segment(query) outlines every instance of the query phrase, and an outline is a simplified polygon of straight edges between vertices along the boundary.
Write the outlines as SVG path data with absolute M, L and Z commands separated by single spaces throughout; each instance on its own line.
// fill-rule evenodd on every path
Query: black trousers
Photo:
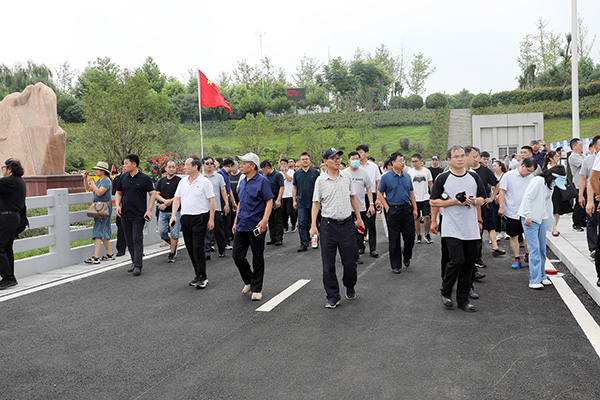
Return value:
M 397 207 L 390 207 L 386 215 L 386 220 L 388 228 L 389 238 L 389 249 L 391 269 L 402 269 L 402 256 L 409 260 L 411 259 L 415 240 L 415 227 L 412 204 L 405 204 Z M 401 236 L 404 243 L 404 249 L 402 249 L 401 242 Z
M 358 257 L 358 249 L 356 245 L 355 225 L 352 219 L 342 224 L 330 220 L 326 218 L 322 218 L 320 228 L 320 241 L 323 272 L 323 283 L 328 299 L 340 300 L 339 286 L 336 273 L 335 261 L 338 249 L 340 254 L 343 267 L 343 276 L 342 280 L 343 284 L 346 288 L 354 288 L 357 281 L 357 266 L 356 261 Z
M 181 226 L 186 248 L 194 269 L 195 275 L 195 280 L 199 281 L 207 279 L 206 270 L 206 261 L 204 252 L 205 236 L 207 229 L 207 225 L 209 218 L 209 213 L 202 213 L 204 214 L 190 215 L 181 215 Z
M 376 251 L 377 238 L 376 225 L 376 214 L 373 214 L 370 218 L 365 218 L 363 219 L 368 236 L 369 242 L 369 251 L 372 252 Z M 368 209 L 369 203 L 368 196 L 365 194 L 365 203 Z M 364 216 L 366 217 L 366 212 Z M 412 210 L 411 213 L 412 216 Z M 413 223 L 414 226 L 414 220 Z
M 214 224 L 215 228 L 211 231 L 207 231 L 205 237 L 204 251 L 206 256 L 211 255 L 211 246 L 216 242 L 219 254 L 224 254 L 226 245 L 224 233 L 223 228 L 223 215 L 222 211 L 215 211 Z
M 264 261 L 265 233 L 255 236 L 252 231 L 235 231 L 232 255 L 235 264 L 239 271 L 244 284 L 251 285 L 251 292 L 262 292 L 265 262 Z M 251 248 L 253 255 L 252 268 L 247 259 L 248 248 Z
M 142 268 L 143 266 L 142 260 L 143 256 L 143 230 L 145 222 L 143 215 L 138 217 L 122 217 L 121 221 L 127 245 L 134 267 Z
M 596 249 L 598 234 L 597 232 L 600 219 L 600 216 L 597 210 L 598 206 L 598 202 L 594 200 L 594 212 L 591 217 L 586 213 L 587 218 L 586 225 L 586 235 L 588 246 L 590 252 Z M 585 192 L 584 195 L 587 199 L 587 195 Z
M 117 253 L 120 254 L 124 254 L 127 248 L 127 245 L 124 232 L 122 225 L 121 217 L 117 216 L 116 218 L 117 234 L 117 240 L 116 245 Z
M 359 231 L 355 229 L 356 235 L 356 241 L 357 249 L 360 250 L 365 250 L 364 239 L 364 235 L 357 232 Z M 362 221 L 366 221 L 366 211 L 361 211 L 360 213 Z
M 445 274 L 442 280 L 442 285 L 441 292 L 444 297 L 451 297 L 453 287 L 455 283 L 457 284 L 456 293 L 457 302 L 460 306 L 469 302 L 469 292 L 471 287 L 473 271 L 475 267 L 475 261 L 477 250 L 477 240 L 463 240 L 455 238 L 447 237 L 445 238 L 447 246 L 449 259 L 446 267 Z
M 587 215 L 585 211 L 580 205 L 578 201 L 578 198 L 575 198 L 572 217 L 573 224 L 574 228 L 575 226 L 582 227 L 586 227 L 586 215 Z
M 282 218 L 283 210 L 282 206 L 272 209 L 268 223 L 270 238 L 270 240 L 274 242 L 283 241 L 283 222 Z
M 295 228 L 297 220 L 297 216 L 296 212 L 293 207 L 293 197 L 287 198 L 282 198 L 282 218 L 283 228 L 287 230 L 289 226 L 288 223 L 288 218 L 291 224 L 291 231 Z
M 13 245 L 17 226 L 19 225 L 20 219 L 19 214 L 2 214 L 0 217 L 0 276 L 2 280 L 11 281 L 16 281 L 14 274 L 14 256 Z

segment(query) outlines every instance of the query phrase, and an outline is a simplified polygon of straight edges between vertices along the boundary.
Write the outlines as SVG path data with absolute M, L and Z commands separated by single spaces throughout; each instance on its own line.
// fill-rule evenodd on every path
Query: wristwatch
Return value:
M 444 200 L 446 200 L 450 197 L 449 196 L 448 194 L 444 192 L 444 193 L 441 194 L 441 198 Z

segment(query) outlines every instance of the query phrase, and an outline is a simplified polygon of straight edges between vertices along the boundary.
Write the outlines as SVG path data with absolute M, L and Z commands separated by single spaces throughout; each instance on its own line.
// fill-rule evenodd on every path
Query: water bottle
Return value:
M 311 245 L 313 249 L 319 248 L 318 247 L 318 235 L 316 234 L 315 233 L 312 237 L 311 241 Z

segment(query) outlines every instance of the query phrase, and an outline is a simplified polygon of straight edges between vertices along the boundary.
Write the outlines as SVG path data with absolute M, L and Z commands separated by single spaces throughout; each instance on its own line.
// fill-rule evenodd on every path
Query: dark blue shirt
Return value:
M 541 168 L 543 167 L 544 159 L 544 158 L 547 153 L 546 151 L 540 151 L 537 153 L 533 153 L 532 157 L 535 159 L 540 167 Z
M 306 172 L 301 168 L 294 173 L 293 180 L 293 186 L 297 186 L 297 192 L 296 199 L 298 208 L 311 208 L 314 189 L 316 179 L 320 176 L 320 172 L 316 169 L 310 166 Z
M 237 218 L 236 231 L 245 232 L 254 230 L 264 216 L 267 201 L 273 198 L 272 191 L 268 179 L 257 173 L 248 181 L 246 176 L 240 180 L 238 187 L 239 205 L 237 213 Z
M 275 199 L 278 197 L 280 188 L 284 186 L 284 181 L 283 174 L 278 171 L 274 170 L 273 171 L 270 175 L 266 175 L 267 178 L 269 182 L 273 195 Z
M 122 206 L 121 213 L 122 217 L 143 217 L 143 216 L 147 210 L 147 193 L 154 191 L 154 186 L 150 177 L 139 171 L 133 178 L 129 173 L 122 174 L 117 185 L 117 191 L 120 191 L 122 195 L 121 206 Z
M 231 189 L 231 182 L 229 176 L 229 174 L 223 167 L 216 172 L 223 176 L 225 184 L 226 190 L 226 192 L 229 196 Z
M 399 175 L 392 170 L 382 175 L 379 185 L 378 190 L 385 194 L 388 205 L 392 206 L 411 202 L 411 194 L 410 192 L 414 190 L 413 187 L 412 180 L 409 174 L 404 172 Z

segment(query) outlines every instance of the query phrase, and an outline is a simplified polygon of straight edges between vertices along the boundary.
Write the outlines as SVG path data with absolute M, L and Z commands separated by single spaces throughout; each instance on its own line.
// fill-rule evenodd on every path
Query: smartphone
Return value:
M 259 229 L 258 227 L 254 229 L 253 232 L 254 236 L 257 236 L 257 238 L 260 234 L 260 227 Z
M 535 144 L 539 144 L 540 143 L 539 140 L 533 140 L 532 143 Z
M 176 221 L 172 221 L 170 224 L 170 226 L 171 228 L 175 227 L 177 223 Z
M 145 215 L 144 219 L 146 222 L 150 222 L 150 218 L 146 216 Z

